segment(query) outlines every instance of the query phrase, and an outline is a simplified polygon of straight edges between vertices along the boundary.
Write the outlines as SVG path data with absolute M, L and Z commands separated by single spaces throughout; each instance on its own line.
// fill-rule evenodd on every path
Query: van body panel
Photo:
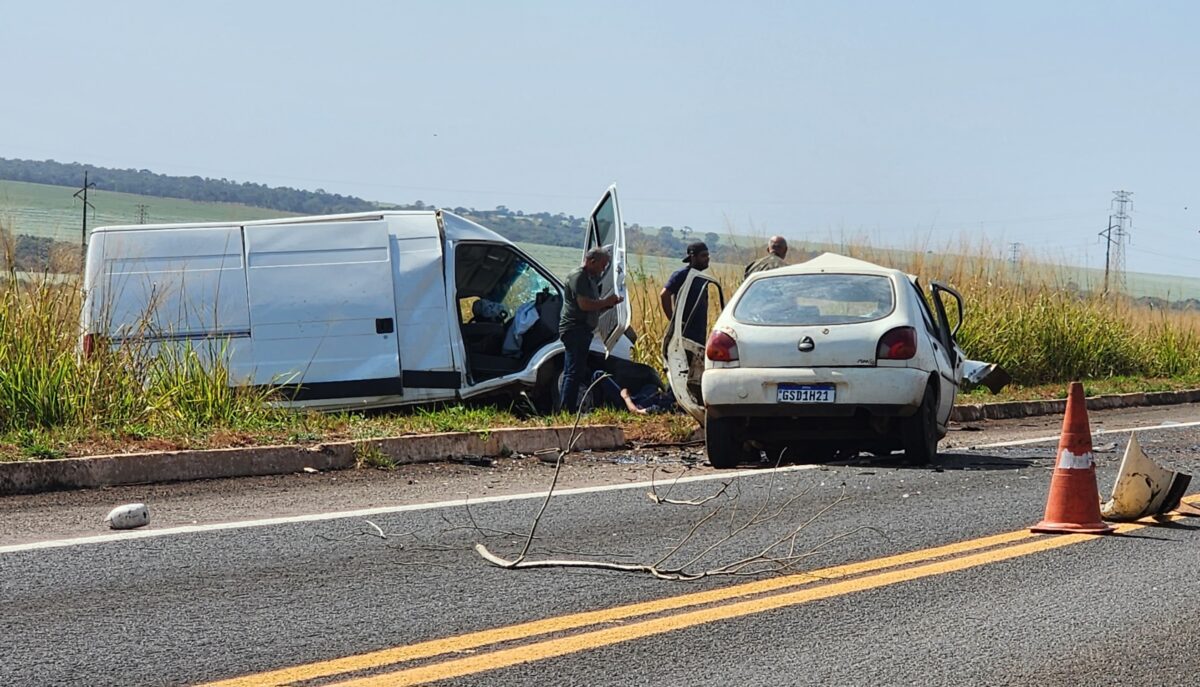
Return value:
M 400 379 L 400 364 L 395 325 L 396 310 L 393 290 L 388 224 L 384 221 L 245 226 L 251 334 L 257 359 L 253 382 L 257 384 L 303 384 L 360 380 Z
M 89 300 L 88 308 L 92 321 L 98 323 L 105 334 L 116 339 L 134 336 L 173 338 L 219 334 L 247 334 L 250 328 L 248 301 L 243 269 L 241 227 L 227 226 L 174 232 L 168 236 L 156 231 L 130 231 L 104 236 L 99 245 L 99 264 L 89 264 L 92 281 L 102 279 L 106 298 Z

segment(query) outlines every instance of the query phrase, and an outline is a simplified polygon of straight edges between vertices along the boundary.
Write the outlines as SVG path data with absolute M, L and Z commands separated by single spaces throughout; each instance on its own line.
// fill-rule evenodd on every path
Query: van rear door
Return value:
M 596 247 L 604 247 L 610 250 L 612 259 L 608 268 L 601 278 L 600 299 L 615 293 L 625 299 L 612 308 L 601 312 L 597 333 L 605 348 L 611 352 L 630 325 L 632 314 L 626 287 L 626 238 L 617 198 L 617 190 L 615 184 L 608 188 L 589 217 L 584 246 L 584 253 Z
M 251 331 L 257 365 L 254 381 L 258 384 L 302 385 L 291 396 L 296 400 L 392 395 L 401 394 L 400 360 L 395 327 L 395 300 L 390 257 L 388 225 L 383 219 L 354 221 L 256 225 L 246 225 L 247 273 Z

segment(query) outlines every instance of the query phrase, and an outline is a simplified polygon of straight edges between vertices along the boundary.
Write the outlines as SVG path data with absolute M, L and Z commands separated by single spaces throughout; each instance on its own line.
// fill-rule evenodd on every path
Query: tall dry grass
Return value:
M 1123 376 L 1157 378 L 1200 376 L 1200 313 L 1193 311 L 1166 311 L 1136 304 L 1127 298 L 1083 291 L 1068 279 L 1065 270 L 1030 257 L 1015 265 L 1007 261 L 1000 250 L 984 241 L 951 243 L 938 249 L 902 250 L 871 247 L 862 243 L 846 242 L 842 254 L 899 269 L 918 276 L 925 286 L 936 280 L 957 289 L 964 297 L 965 315 L 958 341 L 969 358 L 1002 364 L 1018 384 L 1026 385 Z M 638 361 L 661 368 L 660 342 L 667 326 L 657 298 L 667 275 L 642 269 L 635 256 L 632 261 L 630 296 L 639 337 L 633 351 Z M 727 298 L 742 281 L 741 265 L 714 265 L 710 271 L 721 283 Z M 789 257 L 795 263 L 809 256 L 794 248 Z
M 184 434 L 229 428 L 240 431 L 284 426 L 296 417 L 268 405 L 269 392 L 230 387 L 222 349 L 206 350 L 128 346 L 84 358 L 78 349 L 81 294 L 76 281 L 58 279 L 57 273 L 79 273 L 79 252 L 62 246 L 51 269 L 41 275 L 19 275 L 14 268 L 12 237 L 0 227 L 0 419 L 0 441 L 12 433 L 61 428 L 117 433 Z M 1029 260 L 1013 269 L 994 248 L 981 243 L 928 251 L 902 251 L 847 244 L 846 254 L 918 274 L 926 285 L 936 279 L 958 289 L 966 300 L 966 317 L 959 341 L 970 357 L 1002 364 L 1020 384 L 1115 377 L 1200 377 L 1200 314 L 1154 310 L 1121 299 L 1080 292 L 1055 268 Z M 661 368 L 661 341 L 667 325 L 659 307 L 659 291 L 667 276 L 666 270 L 650 269 L 633 250 L 629 291 L 639 338 L 633 350 L 637 360 Z M 713 264 L 711 271 L 730 296 L 741 281 L 743 265 L 761 252 L 747 249 L 737 263 Z M 800 245 L 788 256 L 795 260 L 806 257 Z
M 269 392 L 230 387 L 220 350 L 207 351 L 190 348 L 163 348 L 160 352 L 135 344 L 112 350 L 102 347 L 86 358 L 79 349 L 79 325 L 83 294 L 74 280 L 61 280 L 58 275 L 79 270 L 79 252 L 67 250 L 53 258 L 59 261 L 42 275 L 23 275 L 14 270 L 12 235 L 0 228 L 0 254 L 4 261 L 0 278 L 0 434 L 68 426 L 103 431 L 138 430 L 179 433 L 223 427 L 244 427 L 272 423 L 278 413 L 265 404 Z

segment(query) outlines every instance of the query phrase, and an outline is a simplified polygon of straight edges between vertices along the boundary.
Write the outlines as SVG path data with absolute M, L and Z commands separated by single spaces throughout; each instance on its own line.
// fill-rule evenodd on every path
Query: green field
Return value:
M 88 229 L 105 225 L 138 223 L 139 204 L 147 205 L 145 223 L 165 223 L 263 219 L 290 216 L 294 213 L 227 203 L 212 203 L 111 192 L 91 189 L 87 198 L 95 208 L 94 215 L 89 212 Z M 65 187 L 0 180 L 0 224 L 16 233 L 74 242 L 80 241 L 82 202 L 72 197 L 75 189 Z
M 92 190 L 88 199 L 95 207 L 94 216 L 89 216 L 88 227 L 138 223 L 139 204 L 146 205 L 146 223 L 251 220 L 290 216 L 294 213 L 235 204 L 203 202 Z M 80 239 L 81 203 L 72 196 L 74 188 L 0 180 L 0 225 L 16 233 L 74 242 Z M 1200 278 L 1131 272 L 1126 274 L 1128 291 L 1132 297 L 1153 296 L 1171 300 L 1200 299 Z M 1085 291 L 1099 291 L 1103 282 L 1103 271 L 1070 266 L 1050 266 L 1031 264 L 1022 267 L 1042 274 L 1053 273 L 1053 281 L 1065 287 L 1072 282 Z M 579 263 L 581 249 L 535 244 L 519 244 L 559 275 L 564 275 Z M 631 269 L 654 278 L 665 276 L 681 264 L 676 258 L 640 255 L 630 255 Z M 820 241 L 807 242 L 793 236 L 793 246 L 811 251 L 838 250 L 838 245 Z M 737 235 L 722 235 L 723 242 L 752 247 L 763 244 L 763 238 Z M 904 263 L 911 251 L 895 249 L 883 252 L 897 255 L 897 262 Z M 732 266 L 716 265 L 717 269 L 736 269 Z M 996 264 L 1003 265 L 1003 258 L 997 255 Z

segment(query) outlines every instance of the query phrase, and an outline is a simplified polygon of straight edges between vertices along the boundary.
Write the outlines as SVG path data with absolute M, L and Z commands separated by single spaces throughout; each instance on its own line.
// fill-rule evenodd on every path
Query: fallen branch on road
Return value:
M 879 531 L 868 527 L 860 527 L 829 537 L 811 546 L 803 547 L 799 537 L 831 509 L 848 500 L 844 487 L 839 497 L 810 517 L 770 539 L 765 546 L 751 554 L 726 563 L 711 562 L 721 551 L 750 532 L 782 521 L 802 498 L 809 495 L 813 487 L 802 490 L 776 505 L 772 502 L 779 473 L 772 471 L 763 503 L 746 514 L 741 507 L 741 487 L 735 480 L 724 483 L 717 492 L 703 498 L 686 500 L 669 498 L 680 477 L 673 481 L 665 496 L 659 494 L 653 478 L 649 497 L 654 503 L 698 507 L 715 501 L 719 504 L 693 523 L 685 534 L 661 556 L 651 563 L 629 563 L 610 560 L 592 560 L 585 558 L 563 558 L 531 559 L 530 555 L 538 530 L 557 485 L 564 459 L 571 449 L 570 443 L 558 451 L 552 482 L 535 516 L 520 551 L 511 559 L 492 552 L 483 542 L 473 545 L 479 556 L 492 565 L 507 570 L 547 569 L 551 568 L 588 569 L 645 574 L 658 579 L 673 581 L 693 581 L 716 576 L 755 576 L 793 572 L 799 563 L 819 553 L 829 545 L 865 530 Z M 728 515 L 726 531 L 710 542 L 699 544 L 699 552 L 685 553 L 689 546 L 697 547 L 699 532 Z M 781 451 L 776 467 L 784 458 Z M 573 432 L 580 422 L 578 414 Z
M 680 500 L 670 499 L 669 496 L 683 475 L 683 472 L 673 480 L 665 496 L 659 496 L 654 479 L 659 469 L 655 468 L 651 475 L 651 488 L 647 495 L 649 498 L 657 504 L 662 504 L 696 506 L 703 505 L 723 495 L 729 487 L 732 482 L 723 482 L 720 490 L 713 494 L 700 500 Z

